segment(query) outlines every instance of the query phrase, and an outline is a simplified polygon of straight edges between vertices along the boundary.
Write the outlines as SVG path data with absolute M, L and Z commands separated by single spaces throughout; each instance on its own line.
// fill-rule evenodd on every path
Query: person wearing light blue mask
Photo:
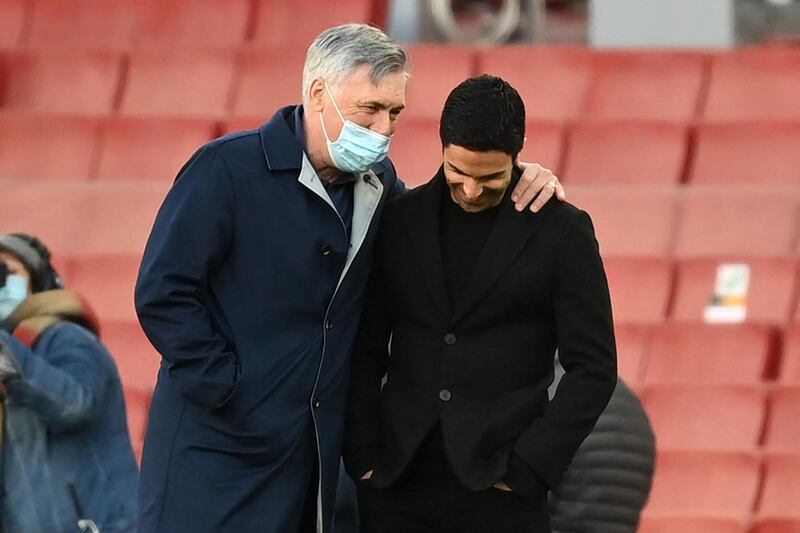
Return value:
M 127 428 L 123 389 L 114 361 L 98 336 L 99 328 L 92 312 L 78 295 L 66 289 L 50 261 L 50 252 L 40 240 L 30 235 L 15 233 L 0 236 L 0 399 L 2 453 L 0 457 L 4 494 L 0 501 L 0 522 L 4 533 L 64 533 L 91 529 L 92 524 L 104 533 L 132 533 L 135 528 L 135 500 L 138 472 Z
M 329 136 L 322 117 L 322 113 L 319 114 L 320 121 L 327 144 L 328 152 L 335 167 L 344 172 L 353 173 L 359 173 L 367 171 L 371 167 L 385 158 L 389 150 L 391 137 L 372 130 L 344 118 L 330 90 L 329 85 L 325 82 L 325 89 L 337 113 L 343 124 L 339 137 L 336 141 L 332 141 Z

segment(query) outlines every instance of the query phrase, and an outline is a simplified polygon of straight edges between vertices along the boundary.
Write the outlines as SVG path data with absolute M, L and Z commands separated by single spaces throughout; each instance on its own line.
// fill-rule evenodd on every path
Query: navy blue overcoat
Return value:
M 330 532 L 340 457 L 350 352 L 359 321 L 378 219 L 386 201 L 405 190 L 388 158 L 359 176 L 354 184 L 351 238 L 304 152 L 302 135 L 295 135 L 302 117 L 302 107 L 285 107 L 260 129 L 231 134 L 203 146 L 183 167 L 159 211 L 145 251 L 136 288 L 136 308 L 143 329 L 163 358 L 152 403 L 143 457 L 139 499 L 141 533 L 292 533 L 296 530 L 315 463 L 321 474 L 318 488 L 319 531 Z

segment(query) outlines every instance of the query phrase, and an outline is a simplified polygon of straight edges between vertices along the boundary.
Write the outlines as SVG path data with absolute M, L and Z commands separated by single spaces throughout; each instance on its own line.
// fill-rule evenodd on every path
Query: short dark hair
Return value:
M 453 145 L 480 152 L 498 150 L 516 158 L 523 146 L 525 135 L 525 111 L 524 104 L 518 92 L 508 82 L 498 77 L 487 74 L 467 79 L 456 87 L 450 94 L 445 102 L 440 121 L 440 136 L 443 148 Z

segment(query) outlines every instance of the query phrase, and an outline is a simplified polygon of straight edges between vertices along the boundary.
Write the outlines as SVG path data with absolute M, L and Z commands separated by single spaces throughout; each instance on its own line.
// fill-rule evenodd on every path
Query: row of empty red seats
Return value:
M 764 184 L 768 186 L 800 185 L 800 122 L 788 124 L 704 124 L 694 128 L 673 124 L 642 122 L 611 122 L 584 121 L 568 126 L 550 122 L 532 122 L 527 125 L 526 145 L 521 155 L 524 160 L 539 162 L 552 169 L 568 184 L 594 185 L 604 183 L 670 185 L 683 181 L 685 175 L 692 184 Z M 222 122 L 199 118 L 61 116 L 25 113 L 0 114 L 0 178 L 35 179 L 170 180 L 193 150 L 224 132 L 257 127 L 269 117 L 235 119 Z M 441 145 L 436 121 L 401 121 L 389 152 L 402 177 L 412 186 L 427 182 L 441 163 Z
M 764 324 L 704 324 L 700 322 L 673 322 L 650 326 L 643 326 L 618 323 L 616 328 L 619 369 L 620 375 L 633 386 L 658 384 L 693 385 L 755 385 L 767 380 L 777 379 L 782 385 L 800 385 L 800 321 L 796 321 L 781 336 L 781 330 Z
M 752 528 L 748 521 L 740 518 L 728 517 L 721 518 L 707 517 L 674 517 L 645 517 L 640 524 L 639 533 L 800 533 L 800 520 L 784 519 L 772 519 L 768 518 L 760 520 Z
M 768 185 L 722 187 L 697 186 L 693 187 L 621 186 L 573 186 L 568 188 L 568 200 L 588 211 L 594 220 L 602 253 L 607 257 L 624 256 L 677 257 L 682 259 L 727 258 L 733 260 L 744 257 L 758 258 L 795 256 L 798 251 L 798 236 L 800 188 L 794 186 Z
M 655 324 L 668 319 L 676 321 L 703 321 L 706 307 L 714 295 L 715 283 L 720 265 L 731 263 L 748 265 L 750 269 L 749 289 L 746 298 L 746 322 L 781 325 L 798 316 L 798 292 L 800 288 L 800 275 L 797 258 L 761 258 L 742 255 L 729 261 L 722 257 L 698 259 L 686 259 L 675 262 L 665 258 L 633 257 L 606 257 L 605 264 L 614 307 L 615 319 L 618 323 L 633 324 Z
M 708 384 L 649 384 L 642 390 L 641 397 L 655 432 L 659 450 L 699 450 L 754 451 L 761 446 L 771 453 L 782 452 L 800 454 L 800 416 L 800 384 L 772 387 L 770 391 L 761 383 L 746 385 L 719 385 L 710 380 Z
M 0 0 L 0 48 L 24 47 L 37 48 L 86 47 L 104 49 L 124 49 L 134 47 L 165 47 L 236 46 L 246 42 L 256 45 L 291 44 L 307 46 L 318 33 L 327 27 L 346 22 L 371 22 L 382 24 L 386 21 L 387 0 L 338 0 L 334 3 L 312 0 L 102 0 Z
M 581 118 L 612 120 L 652 120 L 685 123 L 701 117 L 704 121 L 783 121 L 800 119 L 800 106 L 796 106 L 796 94 L 800 93 L 800 50 L 751 49 L 717 53 L 663 52 L 608 52 L 577 48 L 534 46 L 510 46 L 480 50 L 464 47 L 423 44 L 409 46 L 412 77 L 408 85 L 406 119 L 438 120 L 444 100 L 454 86 L 471 75 L 486 72 L 502 76 L 519 90 L 526 104 L 526 115 L 532 120 L 566 121 Z M 76 51 L 7 51 L 0 56 L 0 108 L 82 113 L 112 113 L 199 116 L 269 116 L 277 107 L 300 101 L 302 67 L 306 46 L 291 46 L 279 38 L 274 47 L 261 50 L 216 49 L 116 51 L 112 50 Z
M 649 501 L 644 511 L 644 517 L 706 516 L 746 521 L 755 510 L 761 519 L 800 520 L 800 507 L 796 504 L 800 497 L 800 454 L 766 454 L 763 458 L 758 452 L 694 451 L 677 451 L 670 450 L 657 452 L 656 475 Z

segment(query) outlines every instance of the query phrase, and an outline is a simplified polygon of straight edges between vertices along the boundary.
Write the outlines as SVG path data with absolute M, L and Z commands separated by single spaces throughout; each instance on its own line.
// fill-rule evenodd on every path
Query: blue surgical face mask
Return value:
M 334 143 L 330 139 L 320 112 L 320 120 L 327 143 L 327 147 L 334 166 L 344 172 L 353 173 L 365 172 L 376 163 L 384 159 L 389 149 L 391 138 L 344 119 L 326 83 L 325 87 L 337 113 L 344 124 L 339 137 Z
M 6 277 L 6 283 L 4 287 L 0 288 L 0 320 L 6 319 L 28 296 L 28 280 L 18 275 L 11 274 Z

